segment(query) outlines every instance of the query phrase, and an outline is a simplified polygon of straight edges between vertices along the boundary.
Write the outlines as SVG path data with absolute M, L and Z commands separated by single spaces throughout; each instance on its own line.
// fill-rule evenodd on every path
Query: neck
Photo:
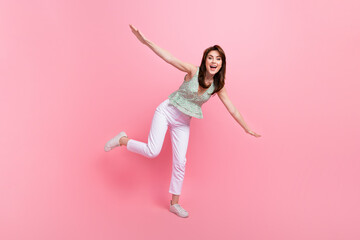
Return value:
M 209 81 L 213 80 L 214 75 L 213 75 L 206 71 L 205 77 L 205 81 Z

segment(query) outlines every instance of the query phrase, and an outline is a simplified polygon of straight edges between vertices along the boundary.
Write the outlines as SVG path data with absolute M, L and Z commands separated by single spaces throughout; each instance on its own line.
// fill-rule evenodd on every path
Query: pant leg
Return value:
M 132 152 L 137 153 L 149 158 L 154 158 L 159 155 L 161 151 L 168 126 L 168 122 L 164 113 L 162 109 L 161 110 L 162 104 L 156 110 L 154 115 L 152 121 L 150 132 L 148 136 L 148 142 L 146 143 L 142 142 L 132 139 L 129 140 L 127 144 L 127 149 Z
M 173 158 L 172 171 L 171 181 L 170 183 L 169 192 L 173 194 L 180 195 L 183 183 L 184 175 L 185 175 L 186 155 L 188 145 L 190 130 L 190 124 L 183 124 L 178 126 L 172 126 L 170 129 L 172 145 Z

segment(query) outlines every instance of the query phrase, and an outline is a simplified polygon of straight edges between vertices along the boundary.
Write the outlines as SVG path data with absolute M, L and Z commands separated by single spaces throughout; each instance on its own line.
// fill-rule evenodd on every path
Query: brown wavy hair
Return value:
M 209 52 L 213 50 L 217 50 L 220 54 L 220 56 L 222 60 L 222 66 L 218 72 L 214 75 L 214 85 L 215 89 L 211 95 L 213 95 L 218 92 L 223 88 L 225 84 L 226 64 L 226 59 L 225 54 L 222 48 L 218 45 L 214 45 L 204 50 L 204 51 L 200 67 L 199 68 L 198 80 L 199 84 L 201 87 L 206 89 L 210 87 L 211 85 L 207 86 L 205 83 L 206 66 L 205 63 Z

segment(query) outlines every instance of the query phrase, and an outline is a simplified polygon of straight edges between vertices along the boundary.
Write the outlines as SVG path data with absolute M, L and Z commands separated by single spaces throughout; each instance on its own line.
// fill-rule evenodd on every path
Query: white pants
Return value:
M 161 150 L 168 127 L 170 128 L 173 158 L 172 171 L 172 175 L 169 190 L 170 193 L 180 195 L 185 173 L 186 155 L 188 144 L 190 129 L 191 116 L 185 114 L 180 111 L 169 103 L 169 99 L 166 99 L 157 107 L 154 115 L 152 121 L 150 132 L 148 136 L 148 143 L 144 143 L 136 140 L 130 139 L 127 144 L 127 148 L 129 151 L 137 153 L 149 158 L 154 158 L 159 155 Z

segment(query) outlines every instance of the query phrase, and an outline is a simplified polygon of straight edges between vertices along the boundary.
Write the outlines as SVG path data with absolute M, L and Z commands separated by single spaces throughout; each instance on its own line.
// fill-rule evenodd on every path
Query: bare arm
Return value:
M 169 52 L 164 49 L 163 49 L 158 46 L 153 42 L 148 39 L 137 29 L 132 25 L 130 23 L 130 27 L 135 36 L 139 39 L 139 41 L 150 48 L 151 50 L 165 61 L 175 67 L 181 71 L 186 72 L 190 75 L 193 76 L 197 70 L 196 66 L 193 65 L 189 63 L 183 62 L 175 57 Z
M 250 130 L 239 111 L 238 111 L 229 98 L 226 90 L 224 86 L 218 93 L 217 93 L 220 99 L 234 119 L 238 122 L 245 131 L 245 132 L 250 134 L 256 137 L 258 137 L 262 136 Z

